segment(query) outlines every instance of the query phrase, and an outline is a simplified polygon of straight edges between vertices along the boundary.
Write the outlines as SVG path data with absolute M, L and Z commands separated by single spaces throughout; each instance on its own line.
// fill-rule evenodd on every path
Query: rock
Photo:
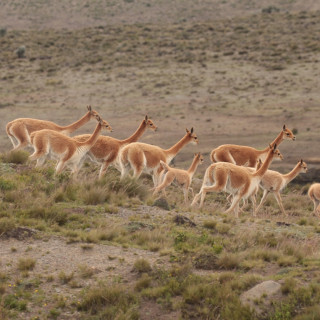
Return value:
M 177 225 L 187 224 L 192 227 L 195 227 L 196 225 L 193 221 L 186 217 L 181 215 L 176 215 L 173 220 Z
M 281 285 L 277 282 L 270 280 L 261 283 L 257 285 L 249 290 L 240 295 L 240 300 L 244 305 L 248 305 L 255 310 L 258 314 L 262 314 L 270 305 L 272 300 L 276 299 L 279 294 L 281 294 Z
M 155 206 L 169 211 L 170 209 L 170 207 L 166 199 L 164 198 L 160 198 L 155 200 L 152 206 Z

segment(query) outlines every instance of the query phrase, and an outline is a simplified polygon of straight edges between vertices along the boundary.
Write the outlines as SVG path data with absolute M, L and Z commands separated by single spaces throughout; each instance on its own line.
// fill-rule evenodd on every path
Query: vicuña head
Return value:
M 190 142 L 194 144 L 198 144 L 198 142 L 199 142 L 196 134 L 192 132 L 194 132 L 193 126 L 190 130 L 190 132 L 186 127 L 186 131 L 189 136 L 190 140 L 191 140 Z
M 113 131 L 112 127 L 108 124 L 108 122 L 102 119 L 99 115 L 98 113 L 97 115 L 95 115 L 96 120 L 100 123 L 102 129 L 111 132 Z
M 146 127 L 146 128 L 151 129 L 155 131 L 157 131 L 158 128 L 148 116 L 147 114 L 145 117 L 145 121 L 144 119 Z
M 293 140 L 293 142 L 296 138 L 292 131 L 286 127 L 285 123 L 283 126 L 283 139 L 289 140 Z
M 92 109 L 91 105 L 87 106 L 88 111 L 90 115 L 92 118 L 98 116 L 99 116 L 98 112 Z

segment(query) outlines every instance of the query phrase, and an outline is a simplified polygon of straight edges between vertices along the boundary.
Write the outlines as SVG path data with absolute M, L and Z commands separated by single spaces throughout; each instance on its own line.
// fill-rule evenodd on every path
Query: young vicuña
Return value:
M 119 155 L 119 163 L 121 170 L 121 179 L 127 174 L 131 167 L 134 172 L 133 174 L 134 178 L 139 178 L 143 170 L 148 172 L 153 171 L 153 178 L 154 186 L 157 186 L 160 173 L 164 168 L 160 165 L 160 159 L 165 163 L 169 163 L 184 146 L 190 142 L 198 144 L 198 139 L 192 127 L 190 131 L 186 129 L 186 133 L 184 137 L 169 149 L 163 149 L 157 146 L 138 142 L 135 142 L 125 146 L 120 150 Z
M 146 115 L 137 130 L 128 138 L 123 140 L 119 140 L 112 137 L 100 135 L 97 141 L 87 154 L 92 159 L 98 162 L 102 163 L 100 170 L 99 177 L 100 179 L 105 174 L 110 164 L 114 164 L 117 158 L 120 149 L 124 146 L 133 142 L 136 142 L 142 135 L 145 131 L 147 129 L 157 130 L 157 128 L 151 119 Z M 90 135 L 84 134 L 73 137 L 78 141 L 82 142 L 88 139 Z
M 37 166 L 42 165 L 48 154 L 52 153 L 55 158 L 58 158 L 58 163 L 56 167 L 56 173 L 59 174 L 64 169 L 66 165 L 71 166 L 73 175 L 77 173 L 81 159 L 84 157 L 97 140 L 101 132 L 102 128 L 112 132 L 112 129 L 108 123 L 97 115 L 96 118 L 98 123 L 92 135 L 84 142 L 80 142 L 59 132 L 47 129 L 34 132 L 31 135 L 31 141 L 34 147 L 34 153 L 28 158 L 31 160 L 37 160 Z
M 260 182 L 260 186 L 263 190 L 263 195 L 261 199 L 260 203 L 256 209 L 255 214 L 256 215 L 263 204 L 266 198 L 269 193 L 273 193 L 281 210 L 283 214 L 287 215 L 284 209 L 281 198 L 280 193 L 288 184 L 290 182 L 301 172 L 306 173 L 307 171 L 307 164 L 301 159 L 293 169 L 293 170 L 286 174 L 282 174 L 276 171 L 271 170 L 267 170 L 267 171 L 263 176 Z
M 190 186 L 191 184 L 192 178 L 199 164 L 202 164 L 204 159 L 200 153 L 196 153 L 193 160 L 191 165 L 188 170 L 184 170 L 170 167 L 170 166 L 161 160 L 160 159 L 160 164 L 165 170 L 161 172 L 165 175 L 164 176 L 162 183 L 157 186 L 154 191 L 154 195 L 162 190 L 164 192 L 166 187 L 170 185 L 174 180 L 183 188 L 184 196 L 185 203 L 187 204 L 188 198 L 188 192 L 190 189 L 194 197 L 193 190 Z
M 19 118 L 14 120 L 10 122 L 6 125 L 6 132 L 12 143 L 14 148 L 11 151 L 15 151 L 27 146 L 31 144 L 30 133 L 44 129 L 48 129 L 56 131 L 66 135 L 68 135 L 87 123 L 92 118 L 99 114 L 94 110 L 92 110 L 91 106 L 87 106 L 88 112 L 81 118 L 77 121 L 67 126 L 60 126 L 50 121 L 28 118 Z

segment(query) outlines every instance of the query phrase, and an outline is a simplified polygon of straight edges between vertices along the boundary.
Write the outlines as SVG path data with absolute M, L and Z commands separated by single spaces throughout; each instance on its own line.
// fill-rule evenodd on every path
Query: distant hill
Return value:
M 320 1 L 314 0 L 277 0 L 270 1 L 268 0 L 160 0 L 75 0 L 71 1 L 67 0 L 57 0 L 53 1 L 39 0 L 28 1 L 16 0 L 2 0 L 0 3 L 0 27 L 12 29 L 45 29 L 49 28 L 59 29 L 63 28 L 70 29 L 77 29 L 102 25 L 113 25 L 126 24 L 149 23 L 161 24 L 187 22 L 195 23 L 242 16 L 274 10 L 284 12 L 311 11 L 320 10 Z

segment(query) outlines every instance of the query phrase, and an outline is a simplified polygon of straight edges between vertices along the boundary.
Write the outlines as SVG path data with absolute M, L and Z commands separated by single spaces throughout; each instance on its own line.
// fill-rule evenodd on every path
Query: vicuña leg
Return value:
M 284 215 L 288 215 L 287 214 L 285 211 L 283 206 L 281 197 L 279 192 L 274 192 L 274 195 L 282 212 Z
M 153 195 L 157 194 L 159 191 L 163 190 L 172 183 L 175 177 L 173 173 L 169 172 L 168 171 L 166 175 L 165 175 L 162 183 L 156 187 L 155 187 Z
M 263 193 L 263 195 L 261 199 L 260 203 L 257 208 L 256 207 L 255 214 L 253 215 L 257 215 L 258 212 L 264 202 L 266 198 L 269 193 L 269 191 L 265 189 Z

